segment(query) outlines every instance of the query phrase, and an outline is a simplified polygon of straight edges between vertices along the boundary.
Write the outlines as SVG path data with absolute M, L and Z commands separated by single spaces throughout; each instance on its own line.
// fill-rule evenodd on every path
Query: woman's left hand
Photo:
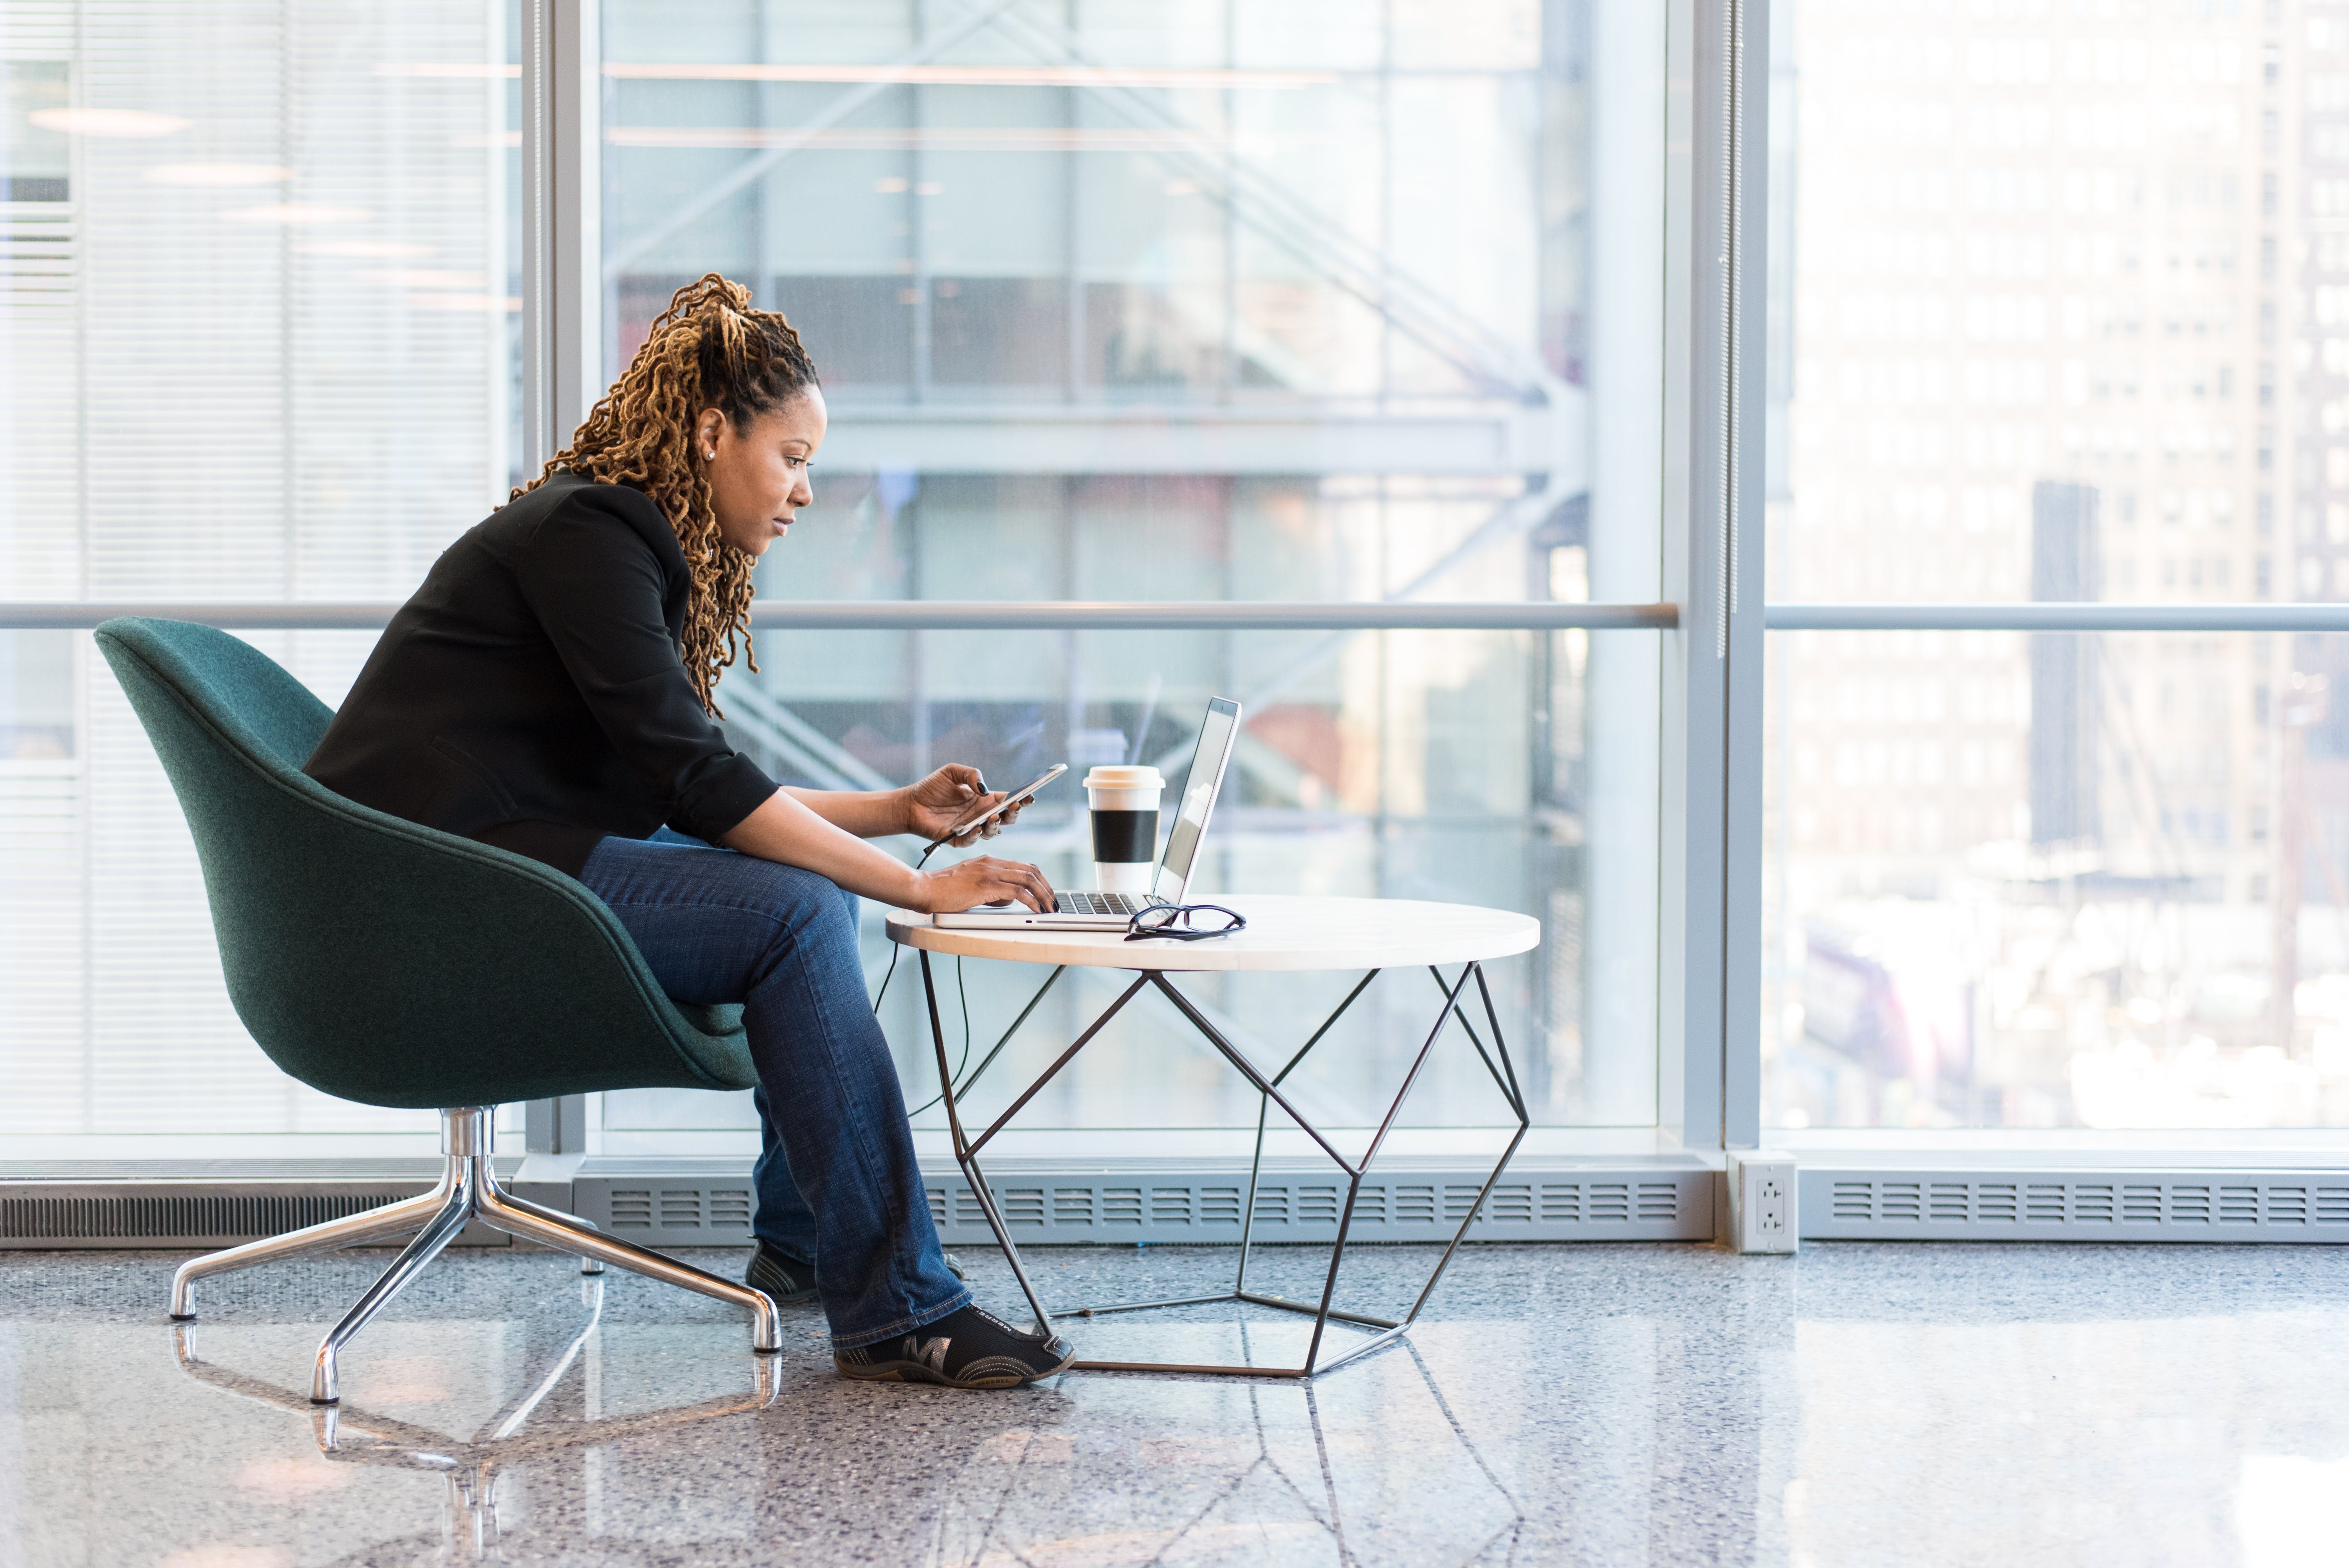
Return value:
M 989 793 L 982 791 L 983 778 L 976 769 L 963 765 L 946 765 L 907 789 L 906 795 L 906 831 L 929 841 L 942 838 L 951 828 L 992 807 L 1004 797 L 1000 791 Z M 957 847 L 997 835 L 1004 826 L 1017 820 L 1019 809 L 1015 808 L 988 821 L 980 829 L 951 841 Z

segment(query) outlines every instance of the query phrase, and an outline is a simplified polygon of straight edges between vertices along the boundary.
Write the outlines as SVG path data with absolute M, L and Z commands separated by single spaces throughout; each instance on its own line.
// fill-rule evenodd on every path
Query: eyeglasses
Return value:
M 1246 917 L 1222 906 L 1159 904 L 1143 909 L 1130 919 L 1125 941 L 1160 938 L 1181 941 L 1196 941 L 1230 934 L 1246 928 Z

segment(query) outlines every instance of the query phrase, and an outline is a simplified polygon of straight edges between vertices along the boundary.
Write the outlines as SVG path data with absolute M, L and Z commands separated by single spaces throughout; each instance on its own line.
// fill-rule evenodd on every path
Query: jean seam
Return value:
M 887 1174 L 887 1162 L 875 1157 L 869 1118 L 863 1113 L 862 1097 L 848 1092 L 853 1087 L 833 1044 L 834 1031 L 826 1028 L 819 1033 L 825 1043 L 823 1054 L 825 1069 L 832 1077 L 843 1102 L 858 1107 L 847 1130 L 872 1189 L 881 1196 L 891 1257 L 895 1257 L 905 1236 L 905 1203 L 916 1199 L 926 1202 L 926 1194 L 907 1195 L 895 1190 Z M 819 989 L 811 987 L 814 1008 L 822 1012 L 825 1001 Z M 923 1309 L 915 1307 L 911 1314 L 918 1317 Z
M 647 909 L 701 909 L 751 915 L 778 927 L 785 926 L 788 923 L 769 909 L 754 904 L 697 897 L 656 897 L 621 893 L 616 895 L 598 892 L 598 896 L 610 907 L 616 909 L 622 907 Z
M 845 1336 L 833 1335 L 830 1342 L 836 1350 L 861 1348 L 897 1335 L 909 1333 L 953 1314 L 972 1303 L 973 1297 L 969 1289 L 964 1286 L 945 1305 L 933 1309 L 917 1309 L 896 1323 L 878 1330 L 865 1331 Z

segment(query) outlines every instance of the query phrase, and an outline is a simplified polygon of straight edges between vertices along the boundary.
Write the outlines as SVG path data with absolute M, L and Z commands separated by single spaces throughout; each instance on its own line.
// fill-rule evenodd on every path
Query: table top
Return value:
M 1031 963 L 1176 972 L 1302 971 L 1422 966 L 1488 960 L 1529 951 L 1540 941 L 1540 922 L 1526 914 L 1473 906 L 1408 900 L 1226 893 L 1200 900 L 1225 905 L 1247 916 L 1247 928 L 1230 936 L 1198 942 L 1125 941 L 1122 932 L 1008 928 L 988 930 L 936 927 L 924 913 L 893 909 L 887 918 L 888 935 L 899 944 L 936 953 Z

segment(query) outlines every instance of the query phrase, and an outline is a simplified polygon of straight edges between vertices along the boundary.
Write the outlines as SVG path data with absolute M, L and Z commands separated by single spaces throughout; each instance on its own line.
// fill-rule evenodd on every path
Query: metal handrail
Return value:
M 1166 602 L 994 602 L 915 600 L 817 602 L 759 601 L 752 605 L 752 622 L 759 630 L 1083 630 L 1668 629 L 1677 624 L 1677 606 L 1671 603 L 1170 601 Z M 384 627 L 399 606 L 390 602 L 242 603 L 236 602 L 0 602 L 0 629 L 86 630 L 115 616 L 136 615 L 191 621 L 228 629 L 369 630 Z
M 2044 602 L 2012 603 L 1773 603 L 1764 608 L 1764 625 L 1774 631 L 2002 630 L 2044 632 L 2110 632 L 2233 633 L 2349 632 L 2349 603 L 2120 603 L 2085 602 Z
M 760 630 L 1087 630 L 1671 629 L 1678 624 L 1678 606 L 1669 603 L 1168 601 L 1132 602 L 912 600 L 816 602 L 760 601 L 751 607 L 754 624 Z M 2047 632 L 2349 633 L 2349 603 L 2132 603 L 2045 602 L 2013 603 L 1775 603 L 1764 607 L 1764 626 L 1773 631 L 2002 630 Z M 370 630 L 384 627 L 399 605 L 390 602 L 35 602 L 0 603 L 0 630 L 84 630 L 118 615 L 140 615 L 192 621 L 229 629 Z

